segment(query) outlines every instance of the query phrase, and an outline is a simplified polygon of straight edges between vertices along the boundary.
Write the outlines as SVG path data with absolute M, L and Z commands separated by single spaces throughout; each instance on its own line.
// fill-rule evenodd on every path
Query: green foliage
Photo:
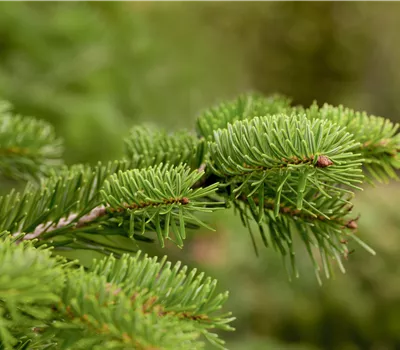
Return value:
M 356 235 L 357 219 L 351 216 L 353 193 L 363 184 L 362 165 L 370 165 L 372 157 L 390 176 L 398 166 L 398 143 L 395 126 L 381 118 L 370 117 L 331 107 L 304 109 L 290 106 L 289 99 L 248 94 L 240 97 L 228 106 L 199 117 L 198 128 L 202 135 L 196 137 L 188 132 L 169 134 L 165 131 L 135 128 L 126 141 L 126 159 L 92 167 L 87 165 L 55 168 L 39 178 L 39 183 L 29 181 L 23 192 L 14 191 L 0 198 L 0 230 L 7 231 L 1 248 L 12 255 L 0 255 L 0 265 L 4 259 L 5 292 L 0 301 L 4 306 L 3 319 L 4 348 L 29 345 L 59 349 L 154 349 L 196 349 L 202 347 L 201 335 L 217 347 L 223 348 L 223 343 L 210 329 L 233 330 L 227 324 L 233 320 L 229 314 L 220 314 L 219 310 L 227 298 L 227 294 L 214 294 L 217 282 L 176 265 L 132 254 L 139 249 L 138 242 L 151 243 L 155 234 L 162 248 L 168 239 L 181 248 L 189 230 L 201 227 L 213 229 L 197 216 L 233 205 L 250 232 L 256 252 L 257 248 L 251 229 L 253 221 L 258 226 L 264 245 L 271 246 L 291 262 L 290 275 L 297 276 L 295 240 L 299 238 L 311 258 L 318 280 L 321 266 L 328 278 L 333 272 L 331 260 L 344 272 L 342 260 L 349 255 L 348 240 L 352 239 L 374 254 L 373 250 Z M 45 254 L 44 264 L 32 262 L 32 272 L 44 280 L 51 277 L 51 270 L 56 270 L 60 280 L 54 287 L 44 286 L 44 301 L 22 297 L 25 301 L 39 305 L 15 305 L 15 297 L 26 287 L 28 294 L 36 292 L 23 284 L 30 280 L 27 275 L 15 280 L 16 285 L 9 290 L 7 281 L 13 277 L 12 258 L 25 255 Z M 63 251 L 77 249 L 95 250 L 111 256 L 84 269 L 76 264 L 67 264 L 56 257 Z M 385 148 L 385 152 L 368 149 L 365 134 L 371 132 L 371 143 Z M 23 328 L 13 331 L 17 322 L 29 324 L 30 330 Z M 8 139 L 20 140 L 20 134 L 9 131 Z M 366 127 L 362 134 L 355 129 L 362 124 Z M 45 246 L 53 246 L 54 258 Z M 28 315 L 29 320 L 18 321 Z M 47 266 L 49 276 L 43 270 Z
M 289 257 L 292 270 L 288 270 L 289 276 L 299 277 L 296 262 L 296 251 L 294 245 L 297 236 L 304 243 L 307 252 L 311 259 L 318 281 L 322 283 L 319 274 L 322 267 L 328 279 L 333 273 L 331 261 L 332 259 L 342 272 L 346 271 L 341 260 L 347 259 L 349 252 L 347 245 L 349 240 L 354 240 L 361 245 L 371 253 L 376 254 L 373 250 L 356 236 L 355 231 L 357 227 L 356 218 L 349 216 L 352 206 L 349 201 L 352 196 L 337 196 L 328 198 L 317 191 L 313 190 L 307 192 L 306 200 L 318 207 L 318 215 L 303 209 L 302 211 L 296 209 L 295 203 L 283 195 L 278 210 L 274 201 L 266 199 L 261 206 L 258 198 L 252 199 L 247 198 L 234 203 L 234 207 L 238 210 L 244 226 L 248 228 L 251 234 L 251 218 L 257 222 L 261 237 L 265 246 L 271 246 L 281 254 L 286 268 L 286 258 Z M 252 237 L 254 247 L 257 253 L 257 248 Z M 268 198 L 268 193 L 264 193 L 264 198 Z M 322 266 L 318 264 L 317 260 L 321 260 Z M 320 254 L 320 259 L 315 255 Z
M 198 169 L 201 165 L 204 159 L 205 147 L 205 142 L 187 131 L 181 131 L 170 134 L 162 130 L 151 130 L 150 128 L 136 127 L 131 130 L 131 134 L 125 141 L 127 157 L 131 160 L 134 167 L 139 168 L 157 165 L 161 163 L 168 163 L 174 165 L 185 164 L 189 165 L 191 169 Z
M 367 181 L 375 180 L 387 183 L 391 179 L 398 179 L 395 170 L 400 167 L 398 154 L 400 147 L 400 138 L 398 132 L 399 125 L 385 118 L 369 115 L 365 112 L 358 112 L 341 105 L 337 107 L 325 104 L 321 107 L 315 102 L 307 109 L 300 106 L 291 106 L 291 99 L 281 95 L 273 95 L 269 97 L 264 97 L 259 94 L 245 94 L 230 102 L 220 104 L 203 112 L 197 120 L 197 128 L 199 133 L 207 139 L 214 139 L 214 134 L 217 129 L 225 129 L 227 125 L 239 120 L 251 119 L 257 116 L 263 116 L 283 113 L 289 115 L 294 113 L 300 116 L 304 114 L 311 120 L 320 119 L 327 120 L 340 126 L 345 127 L 348 132 L 353 135 L 354 141 L 360 144 L 351 151 L 355 153 L 360 153 L 363 160 L 363 164 L 366 169 Z
M 125 171 L 131 164 L 126 161 L 120 161 L 94 167 L 79 165 L 63 169 L 41 182 L 39 190 L 32 184 L 28 184 L 22 193 L 14 191 L 0 198 L 0 227 L 12 233 L 26 232 L 25 240 L 41 236 L 36 245 L 48 244 L 65 249 L 95 249 L 108 254 L 112 252 L 119 254 L 124 251 L 135 251 L 137 247 L 134 241 L 118 247 L 110 239 L 104 240 L 108 236 L 120 236 L 135 240 L 151 242 L 151 238 L 142 236 L 145 232 L 157 232 L 160 243 L 164 245 L 164 239 L 169 237 L 169 228 L 175 235 L 175 242 L 181 247 L 186 236 L 185 227 L 207 226 L 192 213 L 199 212 L 209 212 L 219 208 L 221 204 L 211 200 L 205 201 L 216 191 L 217 183 L 204 188 L 193 188 L 203 176 L 203 172 L 191 171 L 183 166 L 149 168 L 140 170 Z
M 174 233 L 176 244 L 181 247 L 186 236 L 185 229 L 185 223 L 198 224 L 207 228 L 208 226 L 193 215 L 193 212 L 210 212 L 218 207 L 218 203 L 203 200 L 213 195 L 218 187 L 218 183 L 202 188 L 193 189 L 203 176 L 203 172 L 193 171 L 184 166 L 172 167 L 161 164 L 157 167 L 139 170 L 136 169 L 118 173 L 113 175 L 105 182 L 105 186 L 102 192 L 104 202 L 110 205 L 110 211 L 127 212 L 130 218 L 129 225 L 129 235 L 134 235 L 135 227 L 139 225 L 142 235 L 146 230 L 146 225 L 150 225 L 157 234 L 160 242 L 164 247 L 164 239 L 173 239 L 169 237 L 170 231 Z
M 236 121 L 243 120 L 257 116 L 263 116 L 269 114 L 277 114 L 291 111 L 292 110 L 290 98 L 280 95 L 273 95 L 269 97 L 266 97 L 260 94 L 249 93 L 247 94 L 243 94 L 236 98 L 235 100 L 219 104 L 219 105 L 206 110 L 201 114 L 197 120 L 197 127 L 199 134 L 208 139 L 213 139 L 214 131 L 221 128 L 222 129 L 226 128 L 229 123 L 233 124 Z
M 169 128 L 173 124 L 190 127 L 191 121 L 187 116 L 192 116 L 201 108 L 213 102 L 223 89 L 225 95 L 237 93 L 242 87 L 236 84 L 237 77 L 243 76 L 243 67 L 235 60 L 228 60 L 234 50 L 223 37 L 216 37 L 213 32 L 198 29 L 203 22 L 196 9 L 197 3 L 189 10 L 182 7 L 181 3 L 167 4 L 149 4 L 118 2 L 43 3 L 38 6 L 28 3 L 0 3 L 0 35 L 1 39 L 0 74 L 0 97 L 10 101 L 24 114 L 39 116 L 54 125 L 58 133 L 66 141 L 65 157 L 66 163 L 106 161 L 122 157 L 123 144 L 116 141 L 129 127 L 142 121 L 151 121 Z M 186 30 L 164 30 L 178 26 Z
M 221 306 L 227 299 L 229 293 L 215 294 L 217 282 L 209 277 L 205 278 L 203 273 L 198 274 L 196 268 L 190 271 L 179 262 L 173 266 L 167 261 L 165 256 L 159 263 L 156 257 L 151 259 L 147 257 L 139 259 L 140 253 L 133 257 L 127 257 L 117 260 L 112 257 L 103 260 L 95 267 L 94 272 L 101 276 L 105 276 L 108 282 L 117 284 L 129 295 L 137 296 L 140 291 L 151 291 L 144 294 L 151 307 L 160 314 L 174 316 L 185 322 L 196 325 L 198 329 L 203 328 L 200 333 L 214 344 L 219 346 L 224 343 L 208 330 L 215 328 L 225 330 L 233 330 L 228 324 L 232 319 L 230 313 L 224 314 L 219 313 Z
M 355 183 L 361 183 L 363 177 L 361 173 L 359 155 L 351 152 L 357 145 L 352 136 L 344 128 L 334 124 L 320 121 L 311 122 L 304 116 L 295 116 L 277 115 L 259 118 L 228 124 L 227 129 L 217 130 L 214 135 L 215 141 L 210 143 L 210 166 L 215 174 L 221 177 L 230 178 L 226 183 L 235 187 L 240 183 L 240 187 L 233 189 L 233 193 L 239 195 L 243 193 L 243 187 L 250 185 L 251 190 L 246 192 L 250 196 L 265 184 L 276 191 L 279 197 L 286 184 L 294 189 L 298 210 L 302 209 L 303 201 L 302 197 L 307 187 L 317 188 L 324 194 L 336 184 L 346 185 L 356 188 Z M 334 187 L 335 193 L 341 189 Z
M 80 270 L 71 272 L 67 276 L 67 284 L 61 299 L 61 304 L 58 308 L 61 320 L 57 320 L 48 331 L 54 332 L 57 340 L 57 348 L 62 349 L 150 349 L 163 344 L 164 349 L 173 349 L 178 343 L 178 348 L 184 349 L 193 347 L 197 348 L 195 340 L 198 335 L 193 328 L 170 316 L 159 317 L 158 311 L 146 306 L 149 301 L 146 295 L 128 295 L 119 289 L 119 287 L 108 283 L 103 276 L 97 276 Z
M 400 51 L 395 44 L 399 31 L 399 2 L 364 3 L 360 2 L 322 3 L 297 2 L 219 3 L 112 3 L 55 3 L 3 2 L 0 11 L 0 89 L 2 97 L 12 101 L 20 113 L 39 116 L 51 122 L 66 142 L 65 158 L 68 164 L 84 161 L 96 164 L 99 159 L 105 161 L 122 157 L 121 135 L 134 123 L 150 120 L 169 129 L 189 126 L 198 109 L 215 102 L 215 97 L 228 98 L 239 89 L 255 88 L 267 93 L 278 91 L 293 96 L 295 102 L 308 106 L 314 98 L 335 105 L 341 103 L 398 121 L 400 108 L 398 98 L 400 70 L 397 69 Z M 229 302 L 242 323 L 236 324 L 238 332 L 223 335 L 230 338 L 229 349 L 294 349 L 301 342 L 309 350 L 312 344 L 321 349 L 400 348 L 399 311 L 399 256 L 398 183 L 392 182 L 388 187 L 367 188 L 356 196 L 352 217 L 361 214 L 357 234 L 377 249 L 378 257 L 372 258 L 350 243 L 349 249 L 356 248 L 346 264 L 347 274 L 325 282 L 323 289 L 316 286 L 312 274 L 302 273 L 303 277 L 288 284 L 280 266 L 280 255 L 266 249 L 258 259 L 253 259 L 247 232 L 228 210 L 212 217 L 218 228 L 217 234 L 201 232 L 183 251 L 172 248 L 169 254 L 206 266 L 224 285 L 224 289 L 236 290 Z M 296 256 L 299 269 L 306 272 L 309 264 L 299 246 Z M 5 179 L 0 182 L 3 193 L 16 184 Z M 75 252 L 84 261 L 90 260 L 91 252 Z M 152 254 L 163 254 L 155 246 L 147 244 Z M 279 338 L 283 343 L 266 343 L 265 338 Z
M 86 233 L 96 233 L 103 228 L 95 221 L 102 218 L 100 209 L 92 213 L 101 203 L 100 191 L 106 177 L 112 173 L 127 167 L 128 162 L 110 162 L 106 165 L 99 165 L 93 168 L 88 166 L 78 165 L 62 169 L 46 179 L 42 179 L 38 189 L 35 184 L 28 183 L 24 191 L 20 192 L 13 191 L 9 194 L 0 198 L 0 220 L 2 229 L 14 233 L 24 232 L 28 234 L 24 239 L 30 239 L 40 235 L 41 240 L 35 243 L 41 245 L 43 240 L 52 239 L 49 243 L 55 246 L 59 245 L 66 246 L 70 244 L 75 248 L 81 247 L 85 248 L 85 244 L 92 244 L 92 250 L 99 246 L 93 241 L 94 235 L 88 237 L 82 236 L 82 230 Z M 86 225 L 85 215 L 91 213 L 93 214 L 91 225 Z M 106 228 L 104 234 L 108 233 Z M 57 239 L 51 238 L 57 236 Z
M 64 282 L 63 271 L 63 261 L 57 258 L 51 257 L 51 251 L 47 249 L 34 249 L 32 242 L 24 242 L 24 244 L 16 244 L 17 238 L 13 238 L 6 233 L 1 233 L 0 239 L 0 348 L 10 349 L 21 340 L 35 337 L 35 327 L 52 317 L 51 306 L 58 302 L 58 297 L 62 290 Z
M 236 122 L 228 125 L 227 129 L 217 130 L 214 134 L 215 141 L 210 143 L 210 167 L 226 187 L 225 194 L 239 210 L 244 223 L 249 227 L 248 214 L 258 223 L 263 242 L 267 246 L 271 240 L 273 247 L 285 255 L 290 254 L 293 272 L 297 275 L 294 262 L 293 233 L 297 232 L 302 239 L 317 271 L 318 269 L 311 246 L 319 247 L 325 271 L 329 277 L 330 266 L 328 256 L 336 259 L 343 270 L 339 257 L 347 254 L 346 241 L 345 237 L 349 232 L 348 227 L 348 214 L 351 209 L 349 193 L 343 186 L 360 188 L 354 185 L 362 182 L 360 155 L 350 152 L 358 145 L 346 129 L 327 121 L 316 120 L 312 122 L 304 116 L 294 116 L 277 115 Z
M 359 144 L 355 151 L 362 155 L 364 165 L 371 180 L 376 180 L 386 182 L 390 179 L 398 179 L 395 170 L 400 167 L 400 160 L 398 154 L 400 150 L 400 136 L 397 132 L 399 128 L 399 124 L 390 122 L 389 120 L 382 117 L 370 116 L 365 112 L 357 112 L 352 109 L 346 108 L 341 105 L 337 107 L 325 104 L 320 108 L 315 102 L 306 112 L 309 119 L 325 119 L 346 127 L 347 131 L 351 133 L 355 139 Z
M 164 258 L 161 262 L 147 257 L 140 258 L 140 252 L 134 257 L 126 255 L 117 260 L 113 256 L 94 263 L 91 270 L 78 269 L 62 260 L 52 257 L 50 249 L 35 249 L 31 242 L 16 243 L 16 239 L 3 234 L 0 250 L 1 267 L 0 308 L 0 346 L 6 349 L 29 344 L 29 348 L 72 349 L 149 349 L 161 346 L 165 349 L 200 349 L 203 345 L 201 335 L 218 347 L 223 349 L 223 341 L 210 331 L 214 328 L 233 330 L 226 324 L 233 320 L 229 314 L 220 314 L 219 309 L 226 300 L 228 294 L 215 294 L 216 281 L 199 274 L 194 270 L 187 272 L 187 267 L 180 268 L 180 262 L 173 267 Z
M 196 277 L 196 269 L 186 275 L 187 267 L 180 268 L 179 263 L 172 268 L 170 264 L 165 264 L 165 257 L 159 264 L 156 258 L 151 259 L 146 257 L 139 259 L 140 253 L 133 257 L 124 256 L 118 260 L 112 257 L 94 263 L 92 270 L 86 271 L 82 269 L 68 271 L 66 285 L 61 297 L 61 301 L 57 308 L 59 319 L 46 331 L 55 332 L 60 349 L 110 349 L 149 349 L 161 346 L 166 349 L 195 349 L 202 348 L 202 341 L 198 338 L 202 335 L 222 349 L 224 344 L 209 330 L 216 327 L 228 330 L 232 329 L 225 324 L 233 320 L 226 315 L 214 315 L 226 299 L 227 294 L 214 295 L 216 281 L 209 279 L 204 280 L 203 274 Z
M 60 139 L 57 139 L 52 126 L 43 121 L 32 118 L 15 115 L 11 114 L 11 106 L 6 102 L 0 100 L 0 174 L 10 177 L 22 179 L 32 179 L 37 180 L 41 177 L 49 174 L 50 170 L 61 163 L 62 144 Z

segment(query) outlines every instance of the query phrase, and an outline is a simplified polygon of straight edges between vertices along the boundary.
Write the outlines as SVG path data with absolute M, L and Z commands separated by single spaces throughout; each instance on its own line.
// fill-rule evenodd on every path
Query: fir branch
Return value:
M 352 134 L 354 138 L 359 144 L 354 152 L 361 154 L 369 181 L 376 180 L 382 182 L 388 182 L 389 179 L 398 179 L 395 170 L 400 168 L 400 159 L 399 155 L 400 147 L 400 143 L 399 124 L 392 123 L 386 118 L 369 115 L 365 112 L 357 112 L 352 109 L 346 108 L 341 105 L 337 107 L 325 104 L 321 108 L 315 103 L 305 111 L 308 118 L 313 119 L 325 119 L 346 127 L 348 132 Z
M 57 139 L 52 126 L 43 121 L 28 117 L 23 117 L 14 115 L 10 112 L 11 106 L 5 102 L 0 102 L 0 173 L 8 177 L 20 179 L 37 180 L 41 177 L 47 176 L 54 167 L 61 164 L 62 143 L 60 139 Z
M 55 308 L 55 320 L 44 329 L 45 333 L 54 334 L 58 349 L 124 349 L 128 348 L 141 350 L 162 349 L 199 349 L 202 343 L 197 340 L 200 334 L 193 325 L 171 315 L 159 315 L 158 310 L 147 307 L 148 295 L 146 291 L 141 290 L 133 297 L 124 292 L 119 285 L 108 283 L 105 277 L 81 269 L 77 271 L 68 271 L 65 288 L 61 296 L 61 301 Z
M 215 327 L 225 330 L 233 330 L 226 324 L 234 320 L 227 314 L 220 314 L 219 310 L 227 299 L 227 293 L 215 295 L 215 282 L 201 274 L 196 276 L 196 269 L 188 272 L 186 267 L 181 268 L 179 263 L 172 268 L 165 258 L 161 262 L 142 256 L 140 252 L 134 257 L 125 255 L 118 260 L 112 257 L 95 262 L 90 270 L 78 269 L 72 264 L 68 264 L 56 257 L 51 257 L 50 249 L 35 249 L 32 242 L 26 240 L 16 246 L 15 242 L 19 237 L 13 238 L 6 233 L 1 236 L 0 255 L 0 346 L 6 349 L 28 343 L 31 349 L 41 344 L 42 347 L 60 349 L 127 349 L 202 349 L 203 342 L 200 338 L 201 334 L 219 348 L 223 348 L 223 341 L 218 339 L 211 331 Z
M 236 121 L 250 119 L 256 116 L 263 116 L 284 113 L 291 114 L 294 109 L 291 106 L 291 100 L 285 96 L 276 94 L 268 97 L 255 93 L 249 93 L 238 96 L 234 101 L 225 102 L 204 111 L 200 115 L 197 120 L 197 126 L 198 134 L 210 141 L 214 138 L 214 131 L 226 128 L 228 124 L 232 124 Z
M 362 183 L 359 155 L 351 152 L 357 145 L 350 134 L 344 129 L 329 122 L 318 120 L 311 122 L 304 116 L 294 116 L 277 115 L 241 121 L 228 125 L 227 129 L 217 130 L 214 135 L 215 140 L 209 144 L 210 152 L 210 160 L 209 165 L 212 172 L 221 178 L 221 182 L 230 187 L 232 195 L 239 197 L 242 193 L 249 197 L 260 191 L 270 191 L 273 198 L 279 199 L 282 190 L 289 189 L 292 197 L 297 203 L 297 209 L 302 210 L 304 193 L 308 187 L 319 189 L 323 194 L 329 197 L 343 191 L 338 185 L 343 185 L 353 188 L 360 188 L 354 184 Z
M 117 171 L 129 167 L 129 162 L 111 162 L 106 165 L 100 164 L 93 168 L 81 165 L 66 167 L 54 173 L 48 179 L 42 179 L 38 187 L 29 182 L 22 193 L 13 191 L 9 194 L 0 198 L 0 228 L 13 233 L 24 233 L 31 234 L 27 238 L 36 238 L 39 234 L 41 239 L 45 239 L 45 233 L 61 233 L 69 230 L 92 214 L 92 210 L 101 206 L 102 202 L 100 191 L 107 176 Z
M 349 201 L 353 196 L 349 194 L 330 198 L 323 196 L 316 191 L 310 191 L 304 199 L 308 202 L 312 202 L 319 210 L 320 214 L 316 215 L 310 211 L 296 209 L 295 203 L 284 195 L 278 208 L 272 199 L 266 199 L 261 207 L 259 198 L 249 198 L 242 196 L 239 201 L 234 201 L 234 207 L 239 213 L 244 225 L 250 230 L 251 220 L 256 220 L 263 243 L 267 247 L 271 246 L 284 257 L 289 257 L 291 265 L 290 275 L 298 276 L 295 260 L 296 253 L 294 245 L 295 236 L 300 237 L 306 248 L 314 267 L 317 278 L 321 282 L 318 271 L 323 270 L 328 278 L 332 273 L 331 260 L 335 261 L 342 272 L 346 272 L 341 259 L 347 259 L 349 252 L 347 245 L 352 239 L 373 254 L 376 254 L 372 249 L 356 236 L 358 218 L 351 217 L 351 211 L 353 207 Z M 322 267 L 318 264 L 315 255 L 319 252 Z M 258 208 L 262 208 L 261 220 Z
M 35 338 L 34 328 L 51 318 L 51 306 L 58 301 L 58 297 L 62 290 L 64 282 L 63 271 L 66 263 L 58 258 L 52 258 L 50 249 L 33 249 L 33 242 L 25 242 L 19 245 L 15 244 L 19 237 L 12 238 L 8 233 L 0 233 L 0 347 L 11 349 L 19 343 L 19 339 L 29 337 Z
M 0 347 L 10 348 L 105 349 L 197 349 L 202 347 L 202 336 L 221 349 L 223 344 L 212 329 L 231 330 L 232 316 L 219 312 L 228 294 L 216 294 L 216 281 L 183 267 L 147 257 L 124 255 L 139 250 L 136 241 L 153 242 L 149 234 L 156 233 L 161 246 L 167 238 L 181 247 L 188 228 L 209 227 L 195 215 L 210 212 L 232 204 L 251 233 L 252 220 L 257 223 L 264 246 L 271 246 L 290 261 L 292 274 L 297 275 L 295 237 L 300 237 L 314 265 L 318 277 L 321 264 L 328 278 L 332 274 L 331 259 L 344 271 L 342 260 L 349 254 L 347 243 L 352 239 L 374 253 L 356 234 L 358 218 L 351 217 L 353 192 L 363 180 L 362 164 L 378 179 L 394 178 L 399 164 L 399 136 L 397 126 L 384 119 L 333 106 L 292 107 L 288 99 L 280 96 L 266 97 L 248 94 L 204 112 L 197 121 L 198 138 L 188 132 L 169 133 L 136 127 L 126 141 L 127 160 L 92 167 L 83 165 L 49 169 L 60 152 L 60 143 L 49 126 L 43 122 L 12 116 L 4 105 L 0 113 L 0 171 L 9 175 L 39 179 L 39 185 L 29 181 L 25 190 L 0 197 L 0 230 L 6 230 L 0 249 Z M 113 255 L 84 270 L 52 256 L 58 249 L 90 249 Z M 322 262 L 317 264 L 316 249 Z M 54 246 L 52 253 L 45 245 Z
M 179 262 L 172 267 L 170 262 L 167 262 L 165 256 L 159 263 L 157 258 L 140 257 L 140 252 L 134 257 L 127 256 L 118 260 L 112 257 L 107 258 L 96 264 L 93 270 L 98 275 L 105 276 L 109 283 L 118 284 L 123 291 L 135 299 L 140 290 L 148 290 L 146 310 L 157 310 L 158 314 L 164 316 L 174 316 L 187 322 L 194 323 L 196 328 L 201 329 L 201 334 L 221 348 L 224 342 L 209 331 L 216 328 L 228 331 L 234 330 L 227 324 L 235 320 L 228 314 L 220 314 L 220 308 L 227 299 L 229 293 L 215 294 L 217 281 L 209 278 L 204 279 L 204 273 L 198 274 L 196 268 L 188 274 L 188 268 Z
M 204 174 L 197 171 L 192 172 L 186 167 L 159 166 L 138 171 L 122 172 L 130 166 L 130 162 L 113 162 L 104 166 L 100 164 L 93 169 L 86 166 L 78 166 L 67 168 L 42 182 L 39 190 L 29 183 L 23 193 L 13 192 L 4 197 L 0 197 L 0 228 L 15 234 L 26 233 L 24 239 L 39 238 L 35 245 L 48 244 L 58 246 L 83 249 L 87 248 L 96 249 L 105 253 L 121 253 L 129 247 L 116 247 L 110 242 L 105 242 L 103 236 L 125 236 L 128 240 L 151 242 L 151 238 L 143 236 L 144 233 L 156 232 L 162 246 L 165 239 L 173 240 L 169 235 L 170 228 L 175 235 L 175 242 L 181 247 L 186 236 L 185 227 L 208 226 L 192 214 L 199 212 L 210 212 L 219 208 L 222 203 L 206 202 L 217 188 L 218 184 L 202 188 L 192 189 Z M 164 196 L 153 197 L 161 191 L 165 191 Z M 129 251 L 138 250 L 135 243 Z
M 57 229 L 61 229 L 74 223 L 74 222 L 78 215 L 76 214 L 71 214 L 66 218 L 61 218 L 57 223 L 49 222 L 44 223 L 37 226 L 32 233 L 26 234 L 23 236 L 23 240 L 30 240 L 41 237 L 39 236 L 46 232 L 51 232 Z M 79 228 L 86 226 L 107 214 L 106 208 L 101 205 L 93 209 L 87 214 L 79 218 L 74 225 L 74 227 Z M 18 232 L 13 235 L 15 236 L 21 234 Z
M 192 222 L 208 228 L 208 226 L 194 216 L 192 212 L 210 212 L 219 208 L 217 202 L 206 201 L 208 197 L 212 196 L 218 187 L 218 183 L 202 188 L 193 189 L 205 173 L 191 170 L 186 166 L 181 165 L 177 167 L 161 165 L 140 170 L 136 169 L 124 172 L 119 172 L 110 177 L 105 183 L 105 189 L 101 191 L 105 202 L 118 212 L 127 212 L 130 217 L 130 234 L 134 233 L 139 222 L 143 234 L 144 232 L 144 224 L 149 223 L 154 225 L 159 241 L 163 247 L 165 239 L 170 239 L 170 230 L 174 233 L 176 242 L 181 247 L 186 236 L 185 229 L 185 222 Z
M 145 168 L 151 166 L 156 166 L 161 163 L 174 165 L 178 165 L 182 163 L 187 165 L 193 170 L 199 168 L 204 160 L 205 152 L 205 142 L 188 131 L 180 131 L 173 133 L 168 133 L 163 130 L 155 130 L 143 127 L 136 127 L 132 129 L 129 137 L 125 139 L 125 148 L 128 159 L 132 162 L 132 168 Z

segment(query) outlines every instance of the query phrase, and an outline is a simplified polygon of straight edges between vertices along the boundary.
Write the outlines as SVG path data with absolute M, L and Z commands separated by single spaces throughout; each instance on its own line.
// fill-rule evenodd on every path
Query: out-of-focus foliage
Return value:
M 236 3 L 229 6 L 217 2 L 212 5 L 204 6 L 204 18 L 229 40 L 238 43 L 238 50 L 244 54 L 251 87 L 269 94 L 277 92 L 293 97 L 295 103 L 309 105 L 313 99 L 335 105 L 341 104 L 348 105 L 358 110 L 366 109 L 369 113 L 399 119 L 400 108 L 397 97 L 400 84 L 400 73 L 398 66 L 400 51 L 396 45 L 400 28 L 400 3 L 392 2 L 377 2 L 368 4 L 360 2 L 294 2 L 244 3 Z M 219 15 L 223 12 L 223 18 Z
M 31 118 L 15 115 L 11 111 L 11 107 L 6 101 L 0 101 L 0 163 L 1 175 L 26 180 L 38 179 L 43 176 L 48 176 L 51 170 L 61 164 L 60 160 L 62 152 L 62 141 L 57 139 L 52 126 L 45 122 Z
M 121 138 L 127 135 L 127 127 L 143 121 L 160 124 L 170 129 L 188 126 L 202 109 L 248 88 L 266 93 L 282 93 L 307 106 L 315 99 L 320 103 L 340 104 L 399 121 L 400 111 L 400 81 L 398 35 L 400 31 L 400 3 L 325 2 L 193 3 L 129 3 L 0 3 L 0 97 L 11 101 L 20 113 L 47 119 L 56 127 L 57 134 L 65 138 L 67 163 L 115 159 L 122 153 Z M 249 237 L 236 218 L 222 213 L 216 223 L 219 228 L 217 234 L 199 233 L 183 251 L 168 247 L 168 254 L 198 266 L 220 280 L 223 288 L 232 291 L 228 309 L 234 309 L 238 320 L 227 346 L 232 350 L 285 349 L 358 349 L 389 350 L 400 348 L 400 239 L 398 210 L 400 191 L 398 183 L 386 188 L 380 186 L 359 196 L 355 211 L 361 213 L 359 231 L 378 252 L 375 258 L 359 249 L 349 256 L 346 275 L 339 274 L 320 288 L 312 275 L 303 273 L 301 279 L 289 283 L 278 256 L 267 250 L 255 258 Z M 297 259 L 301 270 L 307 262 L 305 254 Z M 81 258 L 89 260 L 86 252 Z M 164 255 L 166 250 L 154 252 Z
M 188 124 L 198 109 L 215 101 L 225 93 L 237 93 L 242 86 L 235 86 L 241 71 L 241 62 L 230 58 L 234 56 L 233 47 L 225 43 L 222 38 L 215 38 L 211 29 L 200 30 L 202 23 L 195 13 L 179 5 L 156 6 L 151 3 L 20 3 L 0 5 L 0 94 L 3 99 L 11 101 L 22 114 L 31 114 L 51 121 L 66 141 L 66 157 L 69 162 L 116 159 L 123 149 L 115 140 L 126 131 L 126 126 L 145 120 L 170 125 L 179 122 L 180 127 Z
M 308 349 L 398 349 L 400 342 L 400 289 L 399 247 L 400 243 L 399 231 L 398 206 L 399 186 L 395 184 L 390 187 L 380 186 L 360 194 L 354 210 L 361 214 L 359 231 L 363 238 L 377 250 L 377 256 L 372 257 L 354 245 L 355 250 L 348 258 L 345 276 L 337 268 L 333 280 L 325 281 L 321 288 L 311 274 L 304 273 L 311 267 L 303 251 L 297 255 L 301 277 L 289 283 L 279 255 L 261 250 L 258 258 L 254 257 L 251 241 L 246 235 L 246 230 L 240 228 L 240 220 L 224 212 L 214 224 L 218 227 L 218 234 L 199 233 L 185 250 L 176 252 L 176 259 L 181 258 L 183 253 L 193 266 L 198 266 L 217 277 L 221 285 L 232 290 L 228 304 L 235 308 L 237 319 L 235 323 L 236 332 L 225 337 L 229 349 L 273 350 L 284 349 Z M 377 221 L 386 222 L 378 226 Z M 373 201 L 377 208 L 370 206 Z

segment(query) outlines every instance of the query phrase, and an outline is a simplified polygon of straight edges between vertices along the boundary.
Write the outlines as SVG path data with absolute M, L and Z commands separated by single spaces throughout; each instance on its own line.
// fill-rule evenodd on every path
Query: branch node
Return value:
M 317 161 L 316 166 L 320 168 L 324 168 L 333 165 L 333 163 L 327 156 L 321 155 L 319 155 Z

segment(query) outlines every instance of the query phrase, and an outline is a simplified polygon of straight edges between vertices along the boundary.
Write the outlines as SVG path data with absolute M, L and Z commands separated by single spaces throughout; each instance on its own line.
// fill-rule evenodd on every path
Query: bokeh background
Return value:
M 152 123 L 168 129 L 192 128 L 196 117 L 204 108 L 245 91 L 254 90 L 268 94 L 277 92 L 291 96 L 295 103 L 308 105 L 314 100 L 344 105 L 400 121 L 400 3 L 392 2 L 192 2 L 143 2 L 11 3 L 1 2 L 0 7 L 0 97 L 12 102 L 19 113 L 43 118 L 51 122 L 66 143 L 65 160 L 69 164 L 121 158 L 124 138 L 130 127 L 139 123 Z M 219 279 L 219 289 L 231 291 L 228 308 L 237 316 L 236 332 L 223 335 L 231 350 L 292 349 L 366 349 L 381 350 L 400 349 L 400 184 L 392 183 L 368 188 L 357 196 L 355 211 L 361 214 L 359 234 L 378 252 L 374 258 L 357 246 L 347 262 L 347 274 L 339 274 L 319 287 L 305 254 L 300 257 L 301 278 L 289 282 L 279 256 L 271 250 L 261 249 L 259 258 L 255 256 L 248 233 L 229 211 L 209 218 L 217 232 L 195 232 L 184 249 L 147 247 L 152 254 L 165 254 L 206 271 Z

